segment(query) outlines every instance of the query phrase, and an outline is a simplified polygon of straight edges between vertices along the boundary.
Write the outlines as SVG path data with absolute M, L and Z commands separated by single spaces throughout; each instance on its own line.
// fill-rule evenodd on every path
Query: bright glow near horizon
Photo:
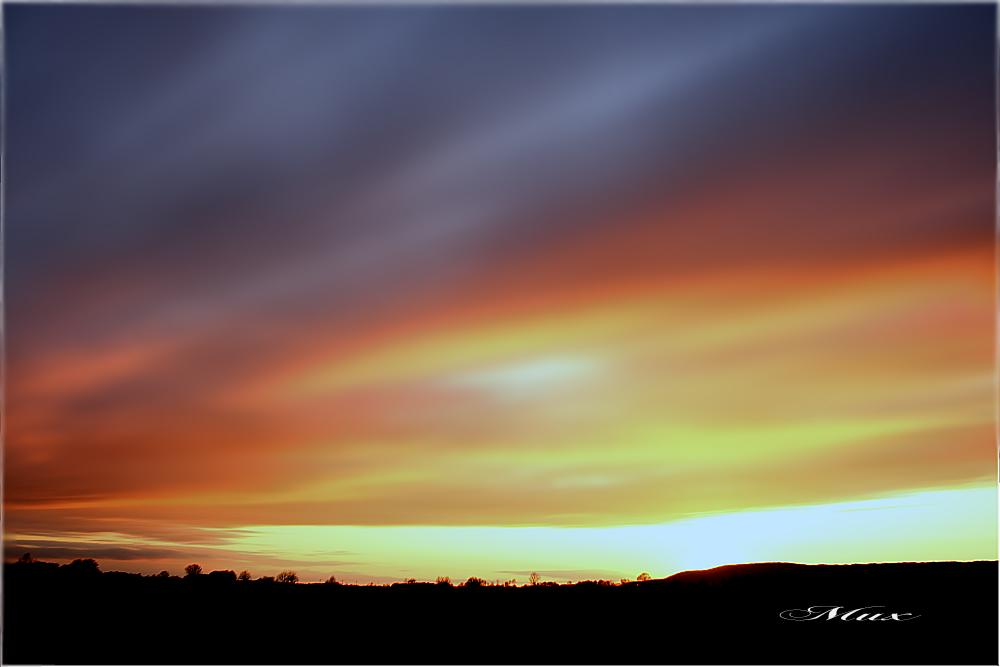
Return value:
M 801 507 L 790 507 L 704 516 L 664 525 L 604 528 L 474 527 L 329 527 L 296 526 L 246 527 L 258 533 L 235 539 L 232 548 L 288 557 L 324 546 L 351 551 L 372 564 L 366 569 L 384 576 L 414 577 L 432 582 L 436 576 L 449 575 L 457 582 L 471 576 L 527 579 L 520 572 L 553 572 L 547 578 L 559 581 L 625 577 L 632 579 L 644 570 L 658 579 L 681 571 L 744 562 L 771 562 L 830 563 L 996 559 L 997 490 L 989 486 L 963 489 L 926 491 L 870 500 Z M 405 574 L 389 564 L 402 553 L 409 572 Z
M 745 562 L 837 563 L 951 560 L 992 560 L 997 558 L 997 488 L 981 486 L 946 490 L 930 490 L 866 500 L 800 507 L 785 507 L 696 517 L 668 524 L 603 528 L 497 527 L 249 526 L 215 533 L 214 553 L 201 561 L 207 568 L 241 569 L 242 562 L 271 563 L 270 570 L 251 569 L 254 577 L 294 568 L 303 582 L 324 580 L 332 574 L 345 583 L 386 582 L 412 577 L 426 582 L 445 575 L 457 583 L 471 576 L 524 582 L 533 570 L 554 581 L 633 578 L 644 571 L 659 579 L 681 571 Z M 124 544 L 116 540 L 108 534 L 104 544 Z M 170 565 L 176 574 L 183 565 Z

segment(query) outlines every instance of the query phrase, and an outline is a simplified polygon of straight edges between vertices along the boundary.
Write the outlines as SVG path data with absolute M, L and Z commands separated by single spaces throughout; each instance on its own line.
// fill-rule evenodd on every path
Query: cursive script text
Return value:
M 868 612 L 858 613 L 864 610 L 882 608 L 882 604 L 857 608 L 846 611 L 841 611 L 845 607 L 835 606 L 816 606 L 805 609 L 794 609 L 782 611 L 779 615 L 783 620 L 802 621 L 823 619 L 828 620 L 838 619 L 842 620 L 895 621 L 904 621 L 913 620 L 920 616 L 910 613 L 890 613 L 878 612 L 874 613 Z

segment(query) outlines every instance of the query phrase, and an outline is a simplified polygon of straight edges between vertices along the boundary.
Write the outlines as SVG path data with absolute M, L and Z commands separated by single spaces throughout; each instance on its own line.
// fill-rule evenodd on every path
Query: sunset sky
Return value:
M 488 578 L 613 579 L 751 561 L 854 562 L 997 559 L 995 322 L 996 7 L 992 5 L 776 5 L 158 7 L 5 4 L 4 272 L 5 313 L 4 556 L 57 561 L 93 556 L 104 570 L 181 574 L 188 563 L 267 575 L 294 568 L 303 581 Z

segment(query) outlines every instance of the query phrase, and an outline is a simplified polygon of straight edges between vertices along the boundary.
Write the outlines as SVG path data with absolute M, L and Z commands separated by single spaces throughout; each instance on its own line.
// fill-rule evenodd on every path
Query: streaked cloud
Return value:
M 676 7 L 235 8 L 5 7 L 8 34 L 7 347 L 5 530 L 26 547 L 152 563 L 195 557 L 217 563 L 259 533 L 300 526 L 411 529 L 599 530 L 671 524 L 698 513 L 740 516 L 767 508 L 815 507 L 980 484 L 995 477 L 995 175 L 994 40 L 990 7 Z M 238 551 L 247 564 L 312 563 L 301 552 Z M 352 576 L 396 576 L 361 558 L 338 563 Z M 914 558 L 941 551 L 907 536 Z M 619 572 L 604 560 L 583 572 Z M 519 566 L 489 563 L 497 575 Z M 577 568 L 552 561 L 546 572 Z

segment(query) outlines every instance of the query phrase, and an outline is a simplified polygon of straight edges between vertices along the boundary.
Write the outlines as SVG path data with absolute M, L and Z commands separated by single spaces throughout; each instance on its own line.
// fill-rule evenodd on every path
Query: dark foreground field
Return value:
M 209 577 L 161 579 L 112 572 L 81 578 L 63 577 L 50 568 L 4 566 L 3 663 L 108 664 L 396 664 L 400 663 L 599 664 L 997 664 L 997 561 L 826 566 L 763 564 L 732 566 L 622 586 L 452 587 L 416 583 L 381 587 L 213 581 Z M 797 621 L 780 618 L 782 611 L 818 607 L 848 610 L 873 605 L 846 620 L 839 617 Z M 899 615 L 902 620 L 853 620 L 863 612 Z

